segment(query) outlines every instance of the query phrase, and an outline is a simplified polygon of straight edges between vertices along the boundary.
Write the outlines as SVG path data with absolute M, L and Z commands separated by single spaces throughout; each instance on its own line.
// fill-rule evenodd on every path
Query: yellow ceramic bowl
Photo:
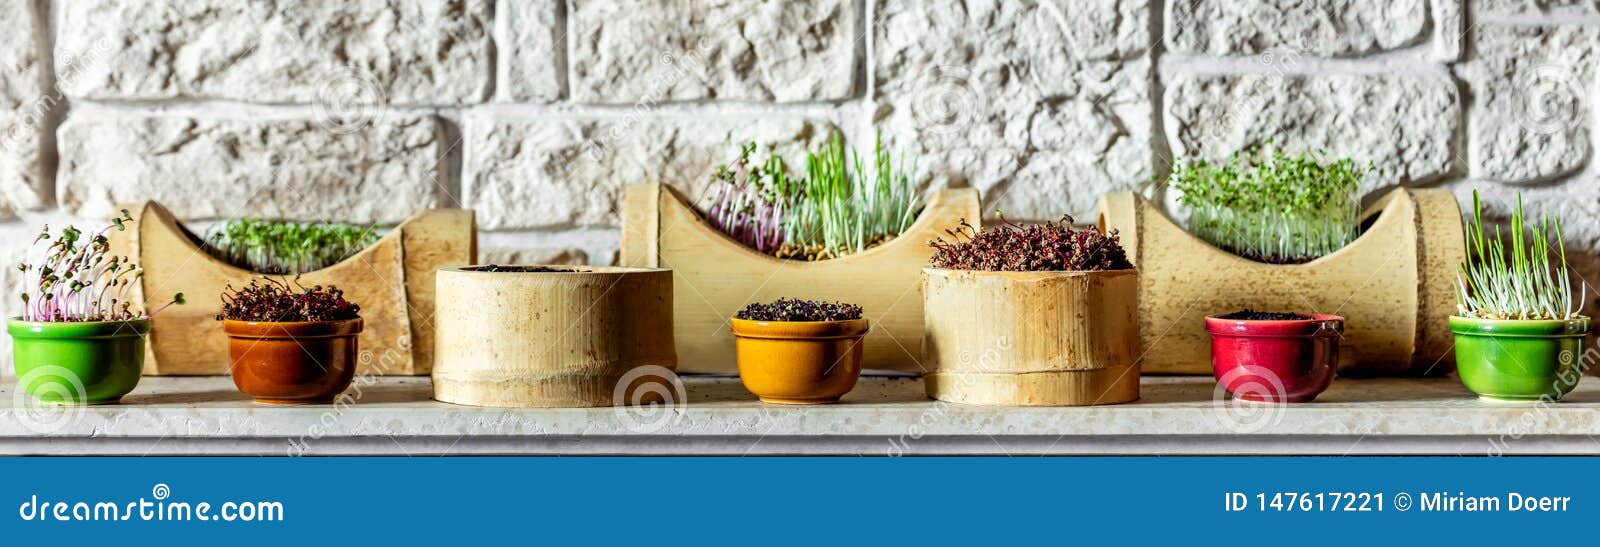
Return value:
M 732 332 L 736 338 L 737 365 L 743 385 L 763 402 L 783 404 L 815 404 L 835 402 L 854 387 L 860 375 L 863 352 L 862 338 L 870 331 L 867 319 L 839 321 L 808 322 L 756 321 L 736 319 L 730 319 Z

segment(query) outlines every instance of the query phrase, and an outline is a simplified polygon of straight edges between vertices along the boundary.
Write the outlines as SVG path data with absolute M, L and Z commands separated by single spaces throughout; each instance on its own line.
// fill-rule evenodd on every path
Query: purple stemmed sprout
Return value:
M 125 321 L 151 317 L 173 305 L 184 303 L 183 293 L 176 294 L 171 301 L 148 315 L 135 308 L 130 300 L 133 285 L 142 278 L 144 270 L 125 256 L 112 254 L 108 234 L 112 229 L 125 230 L 127 222 L 132 221 L 131 214 L 125 209 L 108 225 L 89 237 L 71 225 L 54 235 L 46 225 L 29 251 L 28 260 L 17 266 L 23 277 L 22 298 L 23 308 L 21 318 L 26 321 L 51 322 Z
M 980 231 L 963 219 L 957 228 L 945 231 L 951 240 L 940 239 L 929 242 L 936 249 L 930 261 L 934 267 L 957 270 L 1004 271 L 1094 271 L 1132 269 L 1115 231 L 1105 235 L 1094 229 L 1075 229 L 1070 216 L 1064 216 L 1060 222 L 1020 225 L 1001 218 L 1002 224 Z
M 784 204 L 788 198 L 783 194 L 788 190 L 787 171 L 780 157 L 771 156 L 765 164 L 753 164 L 751 158 L 755 150 L 755 143 L 742 147 L 739 158 L 727 166 L 720 166 L 715 176 L 706 217 L 713 226 L 743 244 L 763 253 L 774 253 L 786 243 L 783 224 Z
M 791 322 L 838 321 L 862 319 L 863 311 L 860 307 L 850 303 L 781 298 L 770 303 L 751 303 L 737 313 L 735 317 L 742 320 Z
M 316 285 L 309 287 L 300 284 L 297 276 L 292 283 L 265 276 L 252 280 L 246 287 L 237 289 L 230 284 L 221 295 L 222 311 L 216 316 L 216 320 L 226 320 L 260 322 L 313 322 L 350 320 L 359 318 L 360 307 L 344 298 L 344 292 L 335 286 Z

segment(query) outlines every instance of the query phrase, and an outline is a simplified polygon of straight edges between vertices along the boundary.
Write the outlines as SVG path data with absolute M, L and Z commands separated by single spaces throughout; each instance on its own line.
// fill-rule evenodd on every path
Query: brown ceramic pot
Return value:
M 814 404 L 835 402 L 854 387 L 860 375 L 864 348 L 862 340 L 870 328 L 866 319 L 839 321 L 804 322 L 760 321 L 731 319 L 731 330 L 736 339 L 736 358 L 741 380 L 746 388 L 764 402 L 784 404 Z
M 278 404 L 328 403 L 352 384 L 357 363 L 358 337 L 364 323 L 359 319 L 317 322 L 252 322 L 223 320 L 223 329 L 229 339 L 230 365 L 233 381 L 240 391 L 251 396 L 257 403 Z

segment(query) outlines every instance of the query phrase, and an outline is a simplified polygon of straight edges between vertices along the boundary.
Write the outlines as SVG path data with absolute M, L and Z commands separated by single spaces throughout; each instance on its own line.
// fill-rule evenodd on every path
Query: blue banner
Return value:
M 0 458 L 0 536 L 6 545 L 34 545 L 30 540 L 156 545 L 220 542 L 232 545 L 324 543 L 323 539 L 348 538 L 365 545 L 455 545 L 474 540 L 513 540 L 516 545 L 628 544 L 761 545 L 838 544 L 944 545 L 1081 544 L 1086 542 L 1215 544 L 1425 540 L 1431 545 L 1447 541 L 1559 541 L 1582 534 L 1581 524 L 1600 517 L 1600 479 L 1586 472 L 1595 458 L 799 458 L 93 458 Z

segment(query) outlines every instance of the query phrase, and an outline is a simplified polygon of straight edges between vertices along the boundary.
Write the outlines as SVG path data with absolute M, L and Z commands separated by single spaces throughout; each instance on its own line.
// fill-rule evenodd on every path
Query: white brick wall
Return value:
M 617 255 L 617 190 L 631 182 L 662 181 L 695 191 L 741 139 L 773 140 L 793 154 L 839 127 L 857 144 L 869 145 L 874 126 L 918 157 L 934 184 L 964 184 L 983 189 L 987 206 L 1020 217 L 1086 216 L 1102 191 L 1136 188 L 1158 196 L 1173 153 L 1215 155 L 1267 140 L 1371 160 L 1378 170 L 1368 186 L 1435 185 L 1466 195 L 1478 187 L 1502 199 L 1523 190 L 1533 208 L 1561 216 L 1584 276 L 1600 282 L 1600 174 L 1591 158 L 1600 8 L 1578 0 L 1061 0 L 792 0 L 381 0 L 354 2 L 219 0 L 0 0 L 0 253 L 12 253 L 42 222 L 105 214 L 111 203 L 154 197 L 193 220 L 248 215 L 391 222 L 427 206 L 478 207 L 486 258 L 609 262 Z M 0 312 L 16 308 L 8 293 Z

